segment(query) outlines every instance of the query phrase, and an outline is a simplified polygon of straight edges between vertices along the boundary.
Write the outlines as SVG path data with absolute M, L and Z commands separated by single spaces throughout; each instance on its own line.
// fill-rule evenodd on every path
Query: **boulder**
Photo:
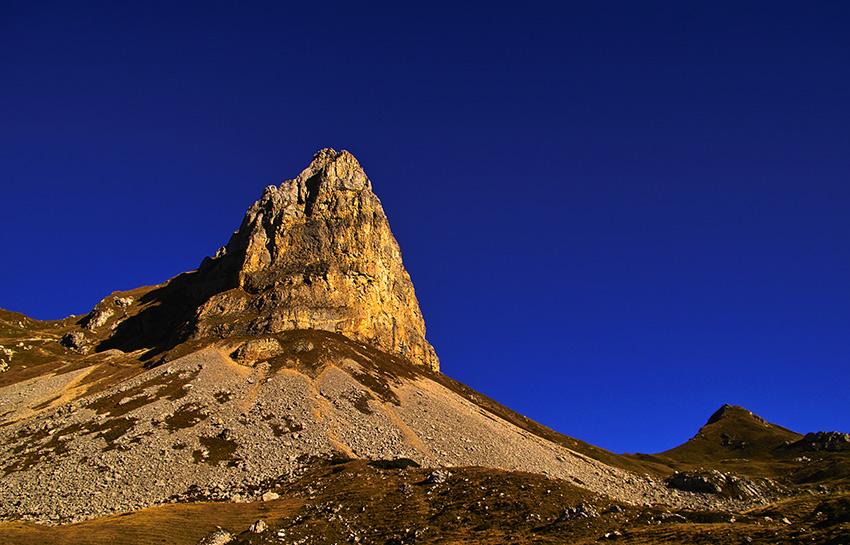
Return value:
M 84 333 L 80 331 L 72 331 L 62 336 L 59 342 L 60 345 L 80 353 L 84 354 L 88 352 L 88 344 Z
M 439 469 L 435 469 L 426 477 L 425 482 L 429 484 L 435 484 L 444 483 L 451 475 L 451 473 L 445 470 Z
M 721 492 L 722 489 L 718 482 L 719 478 L 694 472 L 683 472 L 674 474 L 666 479 L 667 488 L 675 489 L 687 492 L 716 494 Z
M 217 529 L 211 532 L 199 540 L 196 545 L 224 545 L 231 542 L 234 539 L 231 533 L 217 526 Z
M 558 522 L 562 522 L 579 519 L 588 518 L 595 518 L 600 515 L 594 506 L 590 504 L 583 503 L 578 505 L 568 507 L 562 510 L 557 520 Z
M 241 345 L 231 354 L 231 358 L 238 363 L 245 365 L 252 365 L 259 361 L 273 357 L 281 353 L 283 349 L 278 341 L 273 338 L 264 338 L 251 340 Z
M 264 493 L 261 498 L 263 502 L 268 502 L 276 500 L 280 498 L 279 494 L 276 493 L 271 491 L 267 491 L 269 492 Z

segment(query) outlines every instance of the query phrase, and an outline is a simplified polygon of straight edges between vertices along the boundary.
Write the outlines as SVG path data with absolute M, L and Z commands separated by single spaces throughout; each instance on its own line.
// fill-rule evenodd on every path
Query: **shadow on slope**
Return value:
M 160 285 L 133 291 L 139 293 L 138 302 L 131 307 L 135 310 L 123 320 L 115 322 L 111 333 L 98 344 L 96 350 L 100 352 L 113 349 L 129 352 L 144 350 L 141 361 L 147 361 L 185 341 L 188 337 L 187 325 L 195 315 L 197 308 L 214 295 L 233 287 L 230 275 L 219 274 L 216 265 L 223 265 L 209 260 L 198 270 L 181 274 Z M 99 311 L 97 306 L 93 312 Z

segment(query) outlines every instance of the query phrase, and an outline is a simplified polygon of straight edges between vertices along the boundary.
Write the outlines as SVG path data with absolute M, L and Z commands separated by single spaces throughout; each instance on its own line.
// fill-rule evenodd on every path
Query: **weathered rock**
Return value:
M 84 354 L 88 352 L 88 348 L 86 339 L 84 333 L 80 331 L 72 331 L 62 336 L 59 342 L 62 346 Z
M 280 498 L 280 497 L 277 493 L 270 491 L 268 491 L 262 495 L 262 501 L 267 502 L 276 500 Z
M 593 505 L 583 503 L 578 505 L 565 508 L 560 514 L 557 520 L 558 522 L 562 522 L 585 518 L 595 518 L 599 516 L 599 513 Z
M 188 325 L 188 337 L 255 335 L 299 329 L 317 329 L 336 332 L 438 371 L 439 362 L 432 347 L 425 339 L 425 327 L 410 278 L 403 265 L 399 247 L 391 232 L 380 202 L 371 189 L 371 183 L 355 158 L 349 152 L 326 149 L 316 154 L 310 166 L 296 178 L 265 189 L 262 198 L 249 209 L 240 228 L 216 258 L 205 260 L 198 272 L 204 277 L 217 277 L 216 283 L 228 288 L 208 298 L 200 307 Z
M 666 511 L 656 516 L 651 519 L 655 522 L 660 523 L 686 523 L 688 522 L 687 518 L 677 513 L 673 513 Z
M 101 302 L 87 315 L 83 322 L 83 327 L 92 331 L 106 324 L 110 317 L 114 316 L 114 310 L 108 306 Z
M 313 342 L 308 341 L 302 341 L 297 342 L 294 347 L 295 352 L 298 353 L 311 352 L 314 348 Z
M 722 493 L 726 496 L 743 500 L 761 502 L 768 501 L 777 494 L 782 492 L 782 488 L 775 482 L 767 478 L 757 478 L 753 479 L 732 474 L 722 473 L 716 470 L 709 471 L 692 471 L 677 473 L 668 477 L 665 482 L 669 488 L 689 492 L 715 494 Z
M 261 360 L 273 357 L 281 352 L 282 348 L 279 342 L 272 338 L 250 340 L 235 350 L 231 355 L 235 362 L 245 365 L 251 365 Z
M 677 473 L 667 478 L 666 483 L 669 488 L 676 489 L 688 492 L 717 494 L 721 492 L 723 488 L 716 482 L 720 477 L 713 479 L 709 476 L 693 472 L 685 472 L 683 473 Z
M 233 536 L 228 531 L 224 530 L 219 527 L 215 530 L 199 540 L 196 545 L 225 545 L 233 540 Z
M 814 451 L 823 450 L 835 452 L 841 451 L 850 450 L 850 434 L 837 432 L 834 431 L 830 432 L 818 431 L 820 432 L 811 432 L 805 435 L 798 443 L 802 447 L 807 450 Z
M 430 484 L 437 484 L 446 482 L 446 481 L 451 474 L 447 471 L 439 469 L 435 469 L 426 477 L 425 481 Z
M 264 520 L 258 520 L 249 527 L 248 530 L 249 532 L 257 534 L 265 531 L 269 528 Z
M 726 483 L 722 485 L 724 492 L 730 496 L 744 500 L 769 500 L 779 492 L 781 492 L 781 487 L 775 482 L 767 478 L 757 478 L 751 479 L 746 477 L 728 474 L 723 474 Z

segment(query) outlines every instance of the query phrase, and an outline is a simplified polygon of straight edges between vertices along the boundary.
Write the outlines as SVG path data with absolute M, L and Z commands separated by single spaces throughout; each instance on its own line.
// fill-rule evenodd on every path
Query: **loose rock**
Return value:
M 595 507 L 589 504 L 583 503 L 578 505 L 565 508 L 561 513 L 557 520 L 559 522 L 563 522 L 577 519 L 588 518 L 595 518 L 599 516 L 599 514 Z
M 202 538 L 197 543 L 197 545 L 225 545 L 233 540 L 233 536 L 227 531 L 219 527 L 214 531 Z

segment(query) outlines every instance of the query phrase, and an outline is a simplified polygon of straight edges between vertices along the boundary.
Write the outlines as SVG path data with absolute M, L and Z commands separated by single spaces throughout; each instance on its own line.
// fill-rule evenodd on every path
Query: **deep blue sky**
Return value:
M 850 5 L 846 2 L 388 2 L 50 2 L 6 0 L 0 4 L 0 230 L 3 242 L 0 306 L 46 320 L 84 313 L 109 292 L 161 282 L 198 264 L 225 242 L 264 187 L 298 175 L 319 148 L 348 149 L 360 160 L 384 206 L 416 287 L 429 332 L 446 373 L 551 428 L 618 452 L 657 452 L 686 441 L 722 403 L 738 404 L 795 431 L 850 430 L 847 387 L 850 382 Z

